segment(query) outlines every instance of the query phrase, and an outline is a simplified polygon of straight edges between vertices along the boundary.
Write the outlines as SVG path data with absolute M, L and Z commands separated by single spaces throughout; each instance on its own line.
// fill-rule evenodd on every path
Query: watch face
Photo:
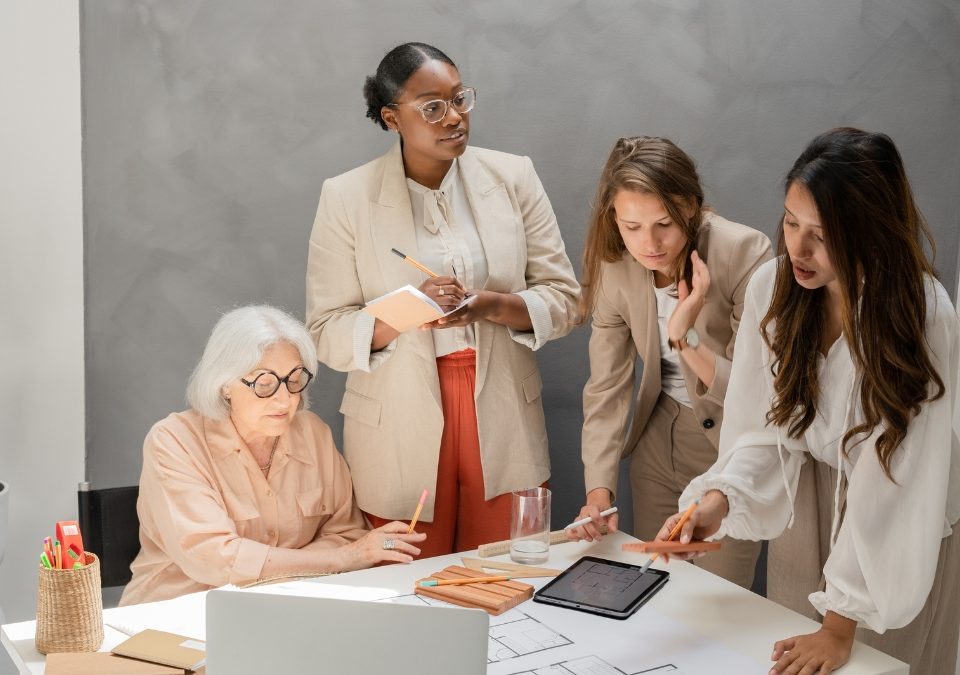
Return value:
M 688 346 L 692 348 L 696 348 L 700 342 L 700 337 L 698 333 L 695 329 L 696 328 L 690 327 L 685 335 L 685 340 Z

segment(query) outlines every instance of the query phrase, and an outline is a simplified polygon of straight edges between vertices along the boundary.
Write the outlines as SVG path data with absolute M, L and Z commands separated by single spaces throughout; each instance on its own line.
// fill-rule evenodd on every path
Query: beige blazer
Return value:
M 586 491 L 604 486 L 615 494 L 621 458 L 632 451 L 641 436 L 662 389 L 660 365 L 660 343 L 653 275 L 626 251 L 620 261 L 602 264 L 599 289 L 596 294 L 589 348 L 590 376 L 583 392 L 584 421 L 582 443 Z M 724 399 L 730 372 L 737 330 L 742 312 L 747 283 L 757 267 L 772 257 L 770 242 L 764 234 L 706 211 L 697 249 L 707 264 L 711 279 L 705 305 L 694 323 L 702 343 L 717 354 L 715 379 L 707 389 L 684 361 L 680 361 L 693 411 L 703 428 L 703 432 L 714 446 L 718 446 Z M 631 407 L 637 356 L 643 361 L 641 383 Z M 627 434 L 627 426 L 632 407 L 633 421 Z
M 443 420 L 434 345 L 429 331 L 409 330 L 381 352 L 369 355 L 369 345 L 354 344 L 353 330 L 364 303 L 405 284 L 419 286 L 425 277 L 390 251 L 393 247 L 417 258 L 417 240 L 399 142 L 385 156 L 324 182 L 310 243 L 306 289 L 306 323 L 317 345 L 319 361 L 348 374 L 340 412 L 344 415 L 344 452 L 352 473 L 357 501 L 362 510 L 384 518 L 407 519 L 412 515 L 423 488 L 435 489 Z M 475 394 L 486 499 L 544 482 L 551 474 L 541 395 L 541 380 L 534 352 L 548 340 L 568 334 L 575 315 L 579 289 L 551 206 L 529 158 L 469 147 L 459 160 L 462 179 L 486 255 L 489 274 L 484 288 L 500 292 L 532 291 L 541 301 L 537 311 L 549 313 L 550 334 L 519 333 L 486 321 L 476 323 L 477 378 Z M 433 521 L 431 499 L 424 508 L 422 520 Z

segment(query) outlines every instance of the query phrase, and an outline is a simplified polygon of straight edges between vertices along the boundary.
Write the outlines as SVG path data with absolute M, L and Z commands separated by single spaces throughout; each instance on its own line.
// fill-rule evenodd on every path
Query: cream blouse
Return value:
M 814 421 L 799 440 L 788 437 L 786 430 L 767 424 L 765 417 L 773 398 L 772 355 L 759 333 L 759 322 L 770 305 L 777 262 L 773 260 L 760 267 L 748 286 L 726 398 L 718 461 L 703 475 L 693 480 L 680 498 L 681 509 L 713 488 L 722 491 L 729 499 L 729 513 L 714 538 L 767 539 L 778 537 L 791 522 L 801 464 L 810 456 L 842 471 L 848 482 L 845 512 L 824 568 L 825 590 L 810 594 L 810 602 L 822 614 L 831 611 L 857 621 L 878 633 L 907 625 L 920 613 L 933 584 L 942 538 L 950 534 L 960 515 L 960 452 L 957 395 L 960 360 L 960 321 L 944 287 L 932 277 L 926 280 L 926 339 L 931 359 L 946 388 L 943 397 L 923 404 L 891 460 L 894 483 L 883 472 L 874 448 L 881 428 L 843 457 L 841 443 L 844 432 L 864 418 L 859 402 L 859 379 L 844 337 L 839 338 L 819 364 L 820 397 Z M 834 530 L 839 520 L 834 512 Z
M 312 412 L 300 411 L 294 417 L 287 432 L 280 437 L 269 473 L 265 477 L 230 420 L 213 420 L 190 410 L 172 414 L 155 425 L 146 437 L 138 503 L 141 550 L 131 566 L 134 576 L 123 592 L 120 605 L 162 600 L 227 584 L 240 584 L 258 579 L 270 548 L 334 548 L 356 540 L 367 532 L 363 516 L 355 503 L 349 469 L 334 445 L 329 427 Z

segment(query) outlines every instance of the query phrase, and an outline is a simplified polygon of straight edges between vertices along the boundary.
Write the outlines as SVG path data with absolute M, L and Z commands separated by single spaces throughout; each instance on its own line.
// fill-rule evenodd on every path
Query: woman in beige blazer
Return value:
M 703 206 L 703 193 L 693 160 L 667 138 L 635 137 L 618 140 L 602 173 L 585 249 L 582 319 L 592 315 L 592 332 L 589 345 L 590 377 L 584 389 L 584 420 L 582 448 L 587 496 L 581 515 L 595 520 L 570 536 L 589 539 L 599 538 L 600 512 L 614 501 L 620 458 L 630 453 L 635 535 L 645 541 L 654 537 L 667 516 L 675 512 L 679 497 L 688 482 L 715 462 L 725 394 L 746 285 L 754 270 L 772 255 L 769 238 L 754 229 L 726 220 Z M 727 540 L 722 550 L 698 561 L 706 568 L 749 589 L 760 544 Z M 636 357 L 643 361 L 642 381 L 632 406 Z M 607 518 L 607 526 L 617 529 L 616 515 Z M 626 429 L 632 411 L 633 423 Z
M 410 42 L 389 52 L 366 83 L 367 115 L 383 128 L 399 133 L 400 140 L 384 156 L 324 183 L 310 243 L 307 279 L 307 324 L 316 343 L 320 362 L 348 374 L 341 410 L 345 417 L 344 451 L 351 470 L 357 502 L 373 523 L 412 516 L 424 487 L 432 493 L 421 514 L 424 556 L 468 549 L 509 535 L 510 491 L 543 484 L 551 473 L 535 350 L 570 331 L 579 291 L 552 208 L 529 158 L 468 147 L 470 111 L 476 102 L 476 91 L 463 84 L 455 64 L 436 47 Z M 417 287 L 444 307 L 453 307 L 468 293 L 478 296 L 464 309 L 425 328 L 402 333 L 360 311 L 365 303 L 407 283 Z M 430 279 L 390 251 L 399 250 L 441 274 Z

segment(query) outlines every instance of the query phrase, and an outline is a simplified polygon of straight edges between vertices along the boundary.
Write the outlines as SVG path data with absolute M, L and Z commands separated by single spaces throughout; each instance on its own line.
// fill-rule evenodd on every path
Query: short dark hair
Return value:
M 412 74 L 427 61 L 436 60 L 446 63 L 456 68 L 456 64 L 444 53 L 436 47 L 421 42 L 410 42 L 395 47 L 383 57 L 378 66 L 375 74 L 366 78 L 363 89 L 364 97 L 367 105 L 366 116 L 387 131 L 388 127 L 381 115 L 381 108 L 393 102 L 395 98 Z

